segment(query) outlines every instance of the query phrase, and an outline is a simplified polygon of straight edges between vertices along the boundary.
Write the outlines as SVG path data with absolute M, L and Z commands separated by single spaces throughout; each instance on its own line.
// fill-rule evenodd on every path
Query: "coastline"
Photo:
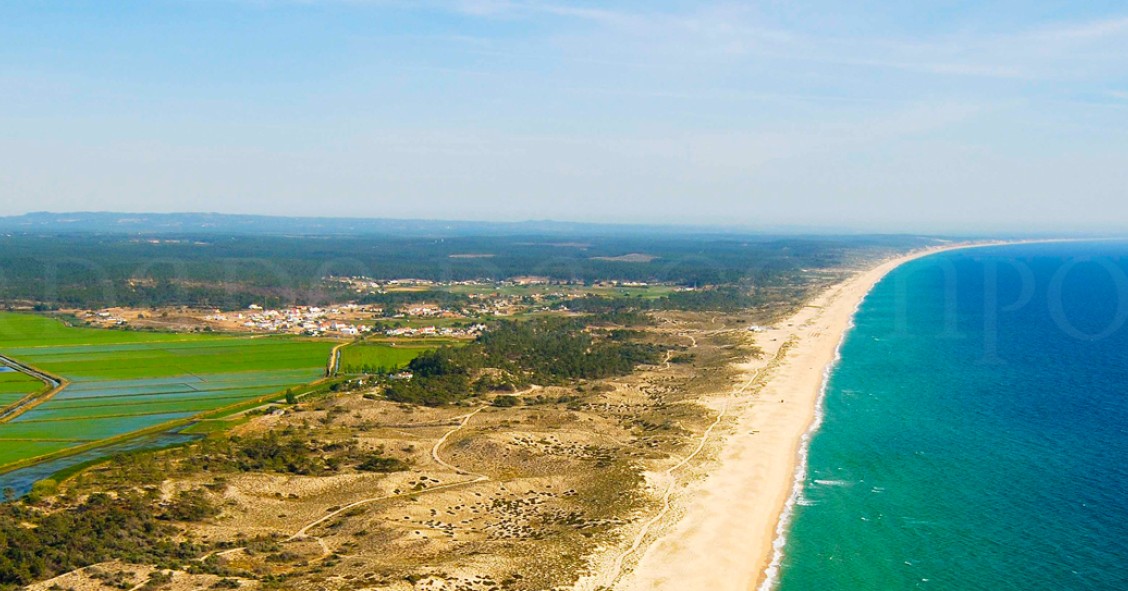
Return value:
M 924 249 L 878 263 L 827 289 L 790 317 L 756 335 L 756 343 L 763 351 L 762 358 L 742 364 L 742 382 L 756 379 L 761 387 L 751 395 L 742 396 L 739 388 L 704 402 L 729 414 L 727 429 L 711 443 L 715 458 L 700 477 L 686 481 L 676 492 L 680 509 L 661 523 L 635 560 L 603 584 L 622 591 L 702 589 L 742 591 L 769 591 L 775 587 L 791 515 L 806 477 L 806 455 L 810 440 L 818 429 L 827 383 L 838 359 L 839 350 L 853 324 L 854 315 L 875 284 L 894 269 L 907 262 L 944 251 L 1001 244 L 994 242 L 951 244 Z

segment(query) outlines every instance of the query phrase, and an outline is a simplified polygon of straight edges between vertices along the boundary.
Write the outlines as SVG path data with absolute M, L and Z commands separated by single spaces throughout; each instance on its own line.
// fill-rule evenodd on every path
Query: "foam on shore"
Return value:
M 779 582 L 779 576 L 789 529 L 796 506 L 802 504 L 802 497 L 808 471 L 810 447 L 811 441 L 821 426 L 825 416 L 825 402 L 831 378 L 841 359 L 841 349 L 851 331 L 855 325 L 853 320 L 865 299 L 864 297 L 857 304 L 850 322 L 840 338 L 833 361 L 824 368 L 821 388 L 816 403 L 814 418 L 801 439 L 800 448 L 794 474 L 792 490 L 781 512 L 775 531 L 776 536 L 772 543 L 772 553 L 770 561 L 764 571 L 759 591 L 772 591 Z M 833 482 L 826 484 L 843 485 L 848 483 Z

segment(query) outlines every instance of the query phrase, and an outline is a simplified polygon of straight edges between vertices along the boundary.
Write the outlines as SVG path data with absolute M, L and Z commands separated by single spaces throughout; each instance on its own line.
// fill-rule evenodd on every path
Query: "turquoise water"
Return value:
M 903 265 L 881 281 L 860 307 L 826 391 L 823 421 L 810 444 L 808 471 L 788 532 L 778 587 L 784 591 L 937 589 L 942 590 L 1128 590 L 1128 327 L 1128 245 L 1090 243 L 993 247 L 940 254 Z

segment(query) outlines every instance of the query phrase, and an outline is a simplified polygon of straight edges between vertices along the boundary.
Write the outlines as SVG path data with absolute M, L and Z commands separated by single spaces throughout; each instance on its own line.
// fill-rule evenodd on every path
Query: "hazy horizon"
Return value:
M 196 220 L 198 225 L 183 226 L 184 220 L 175 220 L 176 227 L 158 223 L 167 220 L 147 220 L 150 216 L 250 218 L 266 224 L 253 226 L 256 233 L 289 233 L 304 229 L 315 235 L 329 227 L 339 234 L 370 234 L 425 233 L 447 224 L 469 235 L 487 235 L 493 232 L 546 232 L 563 236 L 572 235 L 601 234 L 611 231 L 628 231 L 633 237 L 640 231 L 660 232 L 664 235 L 719 235 L 779 237 L 795 236 L 828 237 L 875 236 L 927 236 L 939 239 L 1008 240 L 1036 239 L 1099 240 L 1115 241 L 1128 240 L 1128 233 L 1118 230 L 1082 229 L 1071 230 L 1005 229 L 920 231 L 826 225 L 775 224 L 751 225 L 715 223 L 644 222 L 555 219 L 551 218 L 502 220 L 493 219 L 300 215 L 269 215 L 204 211 L 34 211 L 10 215 L 0 215 L 0 231 L 12 231 L 29 222 L 27 218 L 36 218 L 40 230 L 86 232 L 109 232 L 107 224 L 116 224 L 110 219 L 68 218 L 64 216 L 123 216 L 116 223 L 117 230 L 134 233 L 173 232 L 191 233 L 200 230 L 219 233 L 230 232 L 240 233 L 237 228 Z M 351 223 L 371 222 L 380 224 L 376 228 L 354 227 Z M 307 227 L 284 223 L 307 221 L 313 224 Z
M 533 0 L 220 0 L 51 4 L 18 0 L 1 4 L 0 97 L 0 216 L 37 211 L 183 212 L 405 219 L 518 221 L 531 220 L 909 233 L 1116 232 L 1128 226 L 1128 9 L 1117 3 L 996 2 L 938 5 L 715 2 L 545 2 Z

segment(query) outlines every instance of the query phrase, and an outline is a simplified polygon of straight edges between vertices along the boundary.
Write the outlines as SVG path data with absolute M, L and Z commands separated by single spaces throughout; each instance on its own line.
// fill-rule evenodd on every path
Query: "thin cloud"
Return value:
M 1074 40 L 1096 40 L 1128 34 L 1128 17 L 1115 17 L 1082 23 L 1067 23 L 1036 31 L 1031 35 L 1045 39 Z
M 1101 45 L 1128 38 L 1128 17 L 1116 16 L 1084 22 L 1058 22 L 1016 33 L 977 35 L 958 33 L 908 41 L 891 37 L 844 37 L 778 27 L 767 16 L 725 3 L 704 4 L 687 11 L 677 12 L 657 10 L 647 12 L 581 7 L 545 2 L 520 2 L 508 0 L 465 0 L 457 5 L 467 14 L 538 19 L 557 17 L 584 22 L 596 26 L 587 32 L 569 32 L 579 46 L 590 34 L 609 33 L 622 48 L 631 49 L 630 38 L 661 42 L 655 45 L 644 43 L 646 51 L 657 53 L 682 52 L 681 60 L 710 59 L 720 56 L 791 60 L 900 70 L 945 76 L 1024 80 L 1065 78 L 1085 75 L 1106 62 L 1116 63 L 1120 51 L 1079 53 L 1079 46 L 1099 50 Z

